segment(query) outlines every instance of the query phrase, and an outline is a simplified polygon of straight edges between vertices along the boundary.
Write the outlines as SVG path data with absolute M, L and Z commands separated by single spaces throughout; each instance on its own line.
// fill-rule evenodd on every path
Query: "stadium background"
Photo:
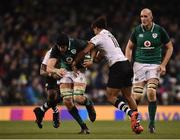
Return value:
M 70 36 L 82 39 L 89 40 L 93 35 L 90 29 L 91 22 L 97 17 L 101 15 L 107 15 L 109 28 L 108 28 L 115 36 L 118 40 L 122 50 L 124 50 L 129 37 L 132 30 L 135 25 L 139 24 L 139 15 L 141 8 L 148 7 L 153 11 L 155 23 L 162 25 L 166 29 L 170 36 L 174 46 L 174 50 L 173 55 L 167 67 L 167 74 L 161 78 L 161 84 L 158 90 L 157 98 L 159 105 L 162 105 L 158 111 L 160 115 L 159 119 L 168 120 L 180 120 L 180 37 L 180 19 L 177 14 L 180 13 L 180 3 L 178 0 L 174 0 L 167 4 L 163 0 L 158 1 L 132 0 L 134 1 L 124 0 L 109 0 L 105 1 L 101 0 L 97 1 L 69 0 L 32 0 L 12 0 L 0 1 L 0 87 L 0 120 L 33 120 L 32 107 L 29 106 L 41 105 L 45 99 L 44 81 L 39 74 L 39 68 L 42 58 L 48 47 L 49 39 L 52 34 L 58 30 L 61 30 Z M 88 84 L 86 94 L 93 100 L 100 115 L 105 113 L 110 115 L 103 115 L 98 119 L 116 120 L 116 118 L 124 118 L 121 112 L 117 112 L 115 108 L 109 108 L 105 95 L 105 84 L 107 80 L 107 67 L 102 63 L 99 65 L 95 64 L 87 73 L 88 79 Z M 146 119 L 147 113 L 147 101 L 145 96 L 140 110 L 144 119 Z M 61 113 L 62 115 L 66 114 L 66 119 L 69 119 L 65 109 L 61 107 Z M 86 119 L 86 113 L 83 108 L 79 108 L 82 115 Z M 49 111 L 46 120 L 50 120 L 51 111 Z

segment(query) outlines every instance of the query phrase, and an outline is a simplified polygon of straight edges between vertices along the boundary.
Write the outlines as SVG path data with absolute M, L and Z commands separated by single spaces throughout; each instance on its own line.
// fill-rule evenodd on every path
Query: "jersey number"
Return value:
M 119 45 L 117 41 L 113 35 L 109 35 L 109 36 L 113 42 L 115 47 L 119 47 Z

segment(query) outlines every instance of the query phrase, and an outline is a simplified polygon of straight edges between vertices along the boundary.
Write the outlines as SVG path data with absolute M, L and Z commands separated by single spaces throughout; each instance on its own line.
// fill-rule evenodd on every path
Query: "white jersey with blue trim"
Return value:
M 105 53 L 105 57 L 107 58 L 109 66 L 111 66 L 115 63 L 119 61 L 126 61 L 127 59 L 123 53 L 115 37 L 107 30 L 103 29 L 102 31 L 91 39 L 90 42 L 94 44 L 97 49 L 104 52 Z

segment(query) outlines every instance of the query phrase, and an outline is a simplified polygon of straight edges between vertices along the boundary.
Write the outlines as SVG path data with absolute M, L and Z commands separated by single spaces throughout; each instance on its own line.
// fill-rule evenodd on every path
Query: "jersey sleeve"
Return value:
M 137 41 L 136 39 L 136 37 L 135 33 L 136 35 L 136 30 L 134 29 L 131 34 L 130 37 L 130 39 L 135 45 Z
M 50 56 L 50 58 L 57 58 L 57 60 L 60 54 L 58 48 L 55 46 L 54 46 L 51 51 Z
M 42 62 L 42 64 L 47 65 L 48 61 L 49 60 L 51 51 L 49 50 L 50 51 L 46 52 L 45 56 Z
M 97 35 L 95 36 L 92 38 L 91 38 L 90 42 L 94 44 L 96 46 L 100 45 L 101 40 L 100 36 Z
M 161 41 L 163 44 L 167 44 L 170 40 L 170 38 L 168 34 L 164 28 L 161 28 Z

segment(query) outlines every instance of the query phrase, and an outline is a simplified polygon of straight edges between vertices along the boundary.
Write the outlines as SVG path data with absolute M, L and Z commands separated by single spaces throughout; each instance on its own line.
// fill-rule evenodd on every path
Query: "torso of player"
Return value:
M 135 56 L 135 60 L 136 62 L 152 64 L 160 64 L 161 62 L 162 56 L 161 52 L 162 46 L 160 27 L 155 24 L 154 23 L 151 29 L 152 30 L 145 30 L 142 25 L 138 26 L 135 31 L 136 45 Z
M 82 46 L 83 46 L 85 47 L 86 45 L 84 46 L 84 45 L 84 41 L 82 45 L 81 42 L 79 45 L 76 44 L 74 40 L 75 39 L 70 39 L 70 41 L 68 49 L 66 53 L 60 56 L 60 67 L 63 68 L 67 69 L 69 71 L 73 70 L 71 69 L 71 65 L 78 53 L 82 50 Z M 80 64 L 78 68 L 83 68 L 81 64 Z
M 104 52 L 106 58 L 107 58 L 109 65 L 110 66 L 111 66 L 115 63 L 119 61 L 123 61 L 127 60 L 127 59 L 122 52 L 120 47 L 115 37 L 107 30 L 103 29 L 102 31 L 91 39 L 90 42 L 94 44 L 96 48 L 97 49 Z

